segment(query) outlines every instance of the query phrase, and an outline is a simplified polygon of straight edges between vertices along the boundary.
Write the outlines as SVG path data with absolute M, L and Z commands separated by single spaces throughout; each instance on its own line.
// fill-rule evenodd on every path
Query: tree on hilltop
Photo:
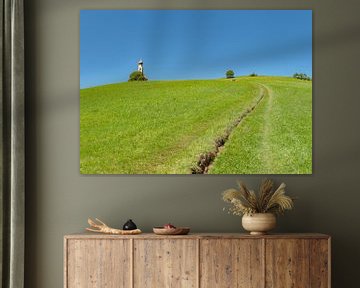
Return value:
M 143 74 L 141 71 L 136 71 L 132 72 L 129 76 L 129 80 L 127 81 L 146 81 L 148 80 Z
M 234 78 L 235 73 L 234 72 L 233 70 L 230 70 L 226 71 L 226 78 L 230 79 L 228 78 Z

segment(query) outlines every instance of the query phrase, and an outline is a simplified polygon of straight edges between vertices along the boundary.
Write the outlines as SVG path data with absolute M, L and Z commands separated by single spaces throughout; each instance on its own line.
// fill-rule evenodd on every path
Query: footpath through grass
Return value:
M 280 77 L 256 77 L 248 80 L 252 83 L 257 82 L 267 88 L 267 92 L 263 100 L 249 117 L 245 118 L 229 138 L 223 149 L 214 162 L 209 172 L 215 174 L 312 174 L 312 82 Z
M 189 174 L 201 153 L 213 149 L 215 139 L 221 135 L 227 127 L 236 117 L 257 99 L 259 90 L 256 83 L 237 78 L 236 81 L 224 80 L 157 81 L 122 83 L 84 89 L 80 90 L 80 173 L 86 174 Z

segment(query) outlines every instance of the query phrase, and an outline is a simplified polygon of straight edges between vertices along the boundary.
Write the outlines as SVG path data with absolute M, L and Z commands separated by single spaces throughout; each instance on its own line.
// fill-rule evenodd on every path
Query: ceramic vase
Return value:
M 248 215 L 243 215 L 242 220 L 242 225 L 245 230 L 249 231 L 251 235 L 262 235 L 275 228 L 276 224 L 276 218 L 274 214 L 270 213 L 254 213 L 256 214 Z

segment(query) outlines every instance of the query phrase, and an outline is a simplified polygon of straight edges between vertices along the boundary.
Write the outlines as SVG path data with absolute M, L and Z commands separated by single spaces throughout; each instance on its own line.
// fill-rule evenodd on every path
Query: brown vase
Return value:
M 251 235 L 262 235 L 275 228 L 276 224 L 276 218 L 274 214 L 270 213 L 254 213 L 256 214 L 248 215 L 243 215 L 242 220 L 242 225 L 245 230 L 249 231 Z

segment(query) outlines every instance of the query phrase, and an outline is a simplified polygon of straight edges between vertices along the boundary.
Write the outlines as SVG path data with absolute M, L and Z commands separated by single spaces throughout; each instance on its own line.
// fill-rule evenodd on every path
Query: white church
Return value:
M 142 75 L 144 75 L 143 62 L 141 58 L 138 62 L 138 71 L 142 73 Z

